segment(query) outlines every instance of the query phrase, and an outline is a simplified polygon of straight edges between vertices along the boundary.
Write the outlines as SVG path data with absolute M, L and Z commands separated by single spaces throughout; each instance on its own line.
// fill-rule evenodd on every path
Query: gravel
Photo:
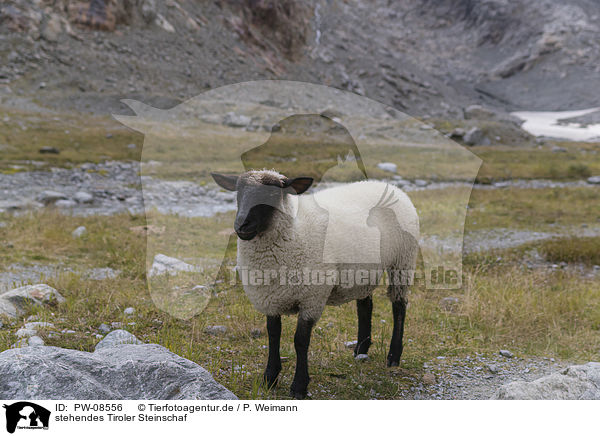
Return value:
M 405 399 L 482 400 L 491 398 L 502 385 L 515 381 L 531 381 L 546 375 L 557 372 L 570 365 L 566 362 L 558 363 L 548 358 L 505 358 L 501 356 L 485 356 L 481 353 L 463 358 L 432 359 L 424 364 L 424 375 L 419 377 L 411 377 L 413 382 L 411 388 L 399 391 L 400 398 Z M 391 373 L 399 377 L 406 377 L 406 372 L 399 369 Z M 492 372 L 489 368 L 493 368 L 497 372 Z

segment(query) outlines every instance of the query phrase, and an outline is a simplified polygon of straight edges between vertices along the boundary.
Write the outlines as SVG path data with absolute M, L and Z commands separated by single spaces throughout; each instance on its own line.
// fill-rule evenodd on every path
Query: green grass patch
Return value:
M 0 171 L 8 173 L 20 170 L 11 167 L 16 163 L 28 170 L 39 168 L 30 161 L 43 162 L 51 166 L 69 166 L 87 162 L 100 162 L 108 160 L 139 160 L 142 148 L 143 136 L 125 127 L 112 118 L 104 117 L 93 117 L 77 114 L 62 114 L 58 116 L 54 114 L 30 114 L 17 111 L 6 113 L 0 112 L 0 149 L 3 157 L 0 163 Z M 59 150 L 60 154 L 42 154 L 38 151 L 43 147 L 53 147 Z M 134 143 L 138 146 L 134 149 L 128 148 L 129 143 Z

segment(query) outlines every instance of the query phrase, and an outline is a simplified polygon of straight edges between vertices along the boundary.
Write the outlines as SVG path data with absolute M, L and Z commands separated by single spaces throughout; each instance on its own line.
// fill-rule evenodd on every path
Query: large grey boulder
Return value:
M 46 304 L 52 301 L 60 303 L 64 302 L 65 300 L 56 289 L 44 284 L 35 284 L 16 288 L 0 294 L 0 313 L 12 317 L 16 317 L 24 313 L 25 309 L 29 306 Z
M 92 353 L 55 347 L 41 346 L 12 349 L 0 353 L 0 400 L 27 399 L 33 400 L 52 399 L 70 399 L 87 400 L 116 399 L 193 400 L 238 399 L 234 394 L 215 381 L 205 369 L 193 362 L 179 356 L 156 344 L 135 345 L 123 344 L 99 349 Z
M 591 362 L 586 364 L 569 367 L 559 373 L 555 373 L 530 382 L 518 381 L 501 386 L 492 399 L 536 400 L 549 400 L 553 399 L 560 400 L 600 400 L 600 362 Z

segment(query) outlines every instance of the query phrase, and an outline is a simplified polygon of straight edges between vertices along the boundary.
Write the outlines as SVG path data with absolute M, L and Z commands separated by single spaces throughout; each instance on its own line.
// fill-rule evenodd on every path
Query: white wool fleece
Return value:
M 340 285 L 339 278 L 360 269 L 377 272 L 379 278 L 383 270 L 414 270 L 418 250 L 419 228 L 418 215 L 408 196 L 396 187 L 375 181 L 362 181 L 323 190 L 311 195 L 284 195 L 282 205 L 275 211 L 268 230 L 248 241 L 238 239 L 237 262 L 246 294 L 256 309 L 262 313 L 271 316 L 298 312 L 303 319 L 318 321 L 326 304 L 340 304 L 371 295 L 376 285 L 372 280 L 356 284 L 351 281 Z M 405 297 L 406 286 L 390 286 L 389 297 L 395 301 Z M 252 282 L 244 272 L 258 271 L 259 280 Z M 332 277 L 332 273 L 337 273 L 337 282 Z

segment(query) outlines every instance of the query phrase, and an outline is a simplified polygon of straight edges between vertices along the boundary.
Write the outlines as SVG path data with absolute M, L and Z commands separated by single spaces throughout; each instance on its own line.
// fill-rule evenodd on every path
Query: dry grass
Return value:
M 494 354 L 501 348 L 509 348 L 519 355 L 547 356 L 572 361 L 598 360 L 600 345 L 600 283 L 566 272 L 529 271 L 511 262 L 493 261 L 485 254 L 471 256 L 465 268 L 465 284 L 463 289 L 455 291 L 428 291 L 418 284 L 411 293 L 406 328 L 406 346 L 401 369 L 388 370 L 385 366 L 385 357 L 391 334 L 391 308 L 383 289 L 376 291 L 374 300 L 372 361 L 364 364 L 357 364 L 342 343 L 356 338 L 355 304 L 327 308 L 315 329 L 310 354 L 313 398 L 399 398 L 400 392 L 413 386 L 422 373 L 422 363 L 440 355 L 462 357 L 475 353 Z M 159 343 L 173 351 L 204 366 L 222 383 L 242 398 L 286 398 L 294 367 L 293 333 L 295 325 L 294 317 L 285 317 L 283 324 L 282 353 L 285 358 L 280 387 L 267 394 L 260 389 L 260 379 L 266 359 L 264 317 L 254 310 L 239 286 L 219 285 L 205 310 L 190 320 L 181 320 L 157 309 L 148 291 L 145 280 L 145 238 L 128 229 L 141 223 L 141 218 L 126 216 L 78 218 L 64 217 L 59 221 L 53 212 L 45 212 L 19 218 L 1 217 L 9 226 L 0 229 L 0 241 L 13 243 L 13 248 L 3 251 L 0 263 L 5 266 L 14 262 L 61 263 L 84 268 L 109 266 L 124 271 L 118 278 L 99 281 L 85 280 L 75 274 L 64 274 L 46 282 L 58 289 L 67 299 L 66 303 L 55 307 L 31 309 L 41 319 L 55 323 L 58 330 L 73 329 L 77 334 L 51 337 L 43 333 L 46 344 L 91 351 L 97 341 L 95 334 L 100 323 L 123 322 L 128 330 L 145 341 Z M 13 325 L 4 319 L 9 328 L 0 330 L 0 349 L 6 349 L 16 341 L 15 332 L 23 320 Z M 452 312 L 440 308 L 440 300 L 446 296 L 456 296 L 460 301 Z M 207 325 L 226 325 L 227 333 L 221 337 L 204 334 Z M 88 228 L 88 235 L 80 240 L 71 238 L 70 231 L 81 224 Z M 123 309 L 129 306 L 136 307 L 136 314 L 129 318 L 123 315 Z M 253 328 L 263 332 L 258 338 L 251 335 Z

